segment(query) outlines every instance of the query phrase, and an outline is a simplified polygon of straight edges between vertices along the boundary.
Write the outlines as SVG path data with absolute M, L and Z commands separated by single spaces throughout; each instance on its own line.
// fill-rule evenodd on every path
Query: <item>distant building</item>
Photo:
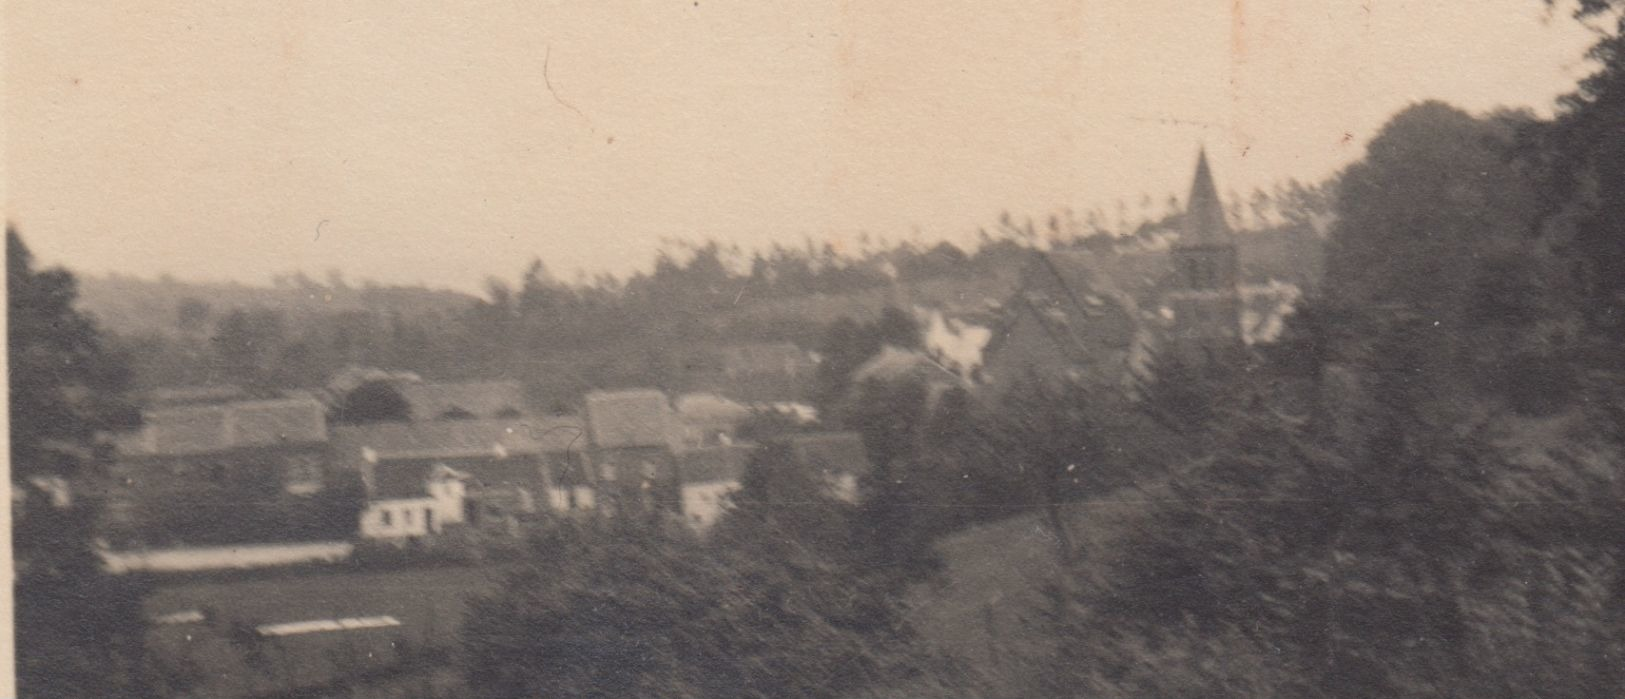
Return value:
M 466 475 L 442 464 L 435 464 L 426 473 L 406 463 L 383 462 L 374 468 L 366 507 L 360 516 L 359 533 L 363 539 L 403 541 L 441 534 L 448 525 L 461 524 L 466 521 Z
M 1102 270 L 1096 254 L 1081 250 L 1059 251 L 1035 251 L 1017 292 L 1004 305 L 1004 314 L 984 352 L 984 361 L 976 375 L 986 386 L 1007 387 L 1030 376 L 1042 380 L 1071 380 L 1106 386 L 1125 386 L 1145 360 L 1155 338 L 1134 297 L 1118 288 L 1110 276 Z
M 831 497 L 856 505 L 861 499 L 860 484 L 874 469 L 860 435 L 855 432 L 824 432 L 793 435 L 787 439 L 792 455 L 799 467 L 825 484 Z
M 1289 283 L 1243 284 L 1237 240 L 1226 220 L 1205 151 L 1199 155 L 1185 213 L 1178 231 L 1105 250 L 1069 249 L 1033 252 L 1017 289 L 1004 304 L 975 375 L 985 387 L 999 388 L 1030 374 L 1043 379 L 1066 379 L 1103 387 L 1128 387 L 1148 370 L 1153 356 L 1166 352 L 1188 363 L 1235 362 L 1250 344 L 1275 340 L 1299 296 L 1298 287 Z
M 729 496 L 741 487 L 742 478 L 755 447 L 747 445 L 717 446 L 686 450 L 677 456 L 678 477 L 680 485 L 681 513 L 690 526 L 702 530 L 712 527 L 730 507 Z
M 809 352 L 789 342 L 733 343 L 717 347 L 693 347 L 678 353 L 678 374 L 675 378 L 678 389 L 685 392 L 715 393 L 739 401 L 752 402 L 797 400 L 803 397 L 816 365 Z
M 324 482 L 324 450 L 328 435 L 324 405 L 309 399 L 283 399 L 157 408 L 144 411 L 142 429 L 115 437 L 116 458 L 113 473 L 116 483 L 138 491 L 172 488 L 184 489 L 195 483 L 230 478 L 249 468 L 260 474 L 271 474 L 289 494 L 308 494 L 320 490 Z
M 410 406 L 414 420 L 499 419 L 518 419 L 528 414 L 521 384 L 513 381 L 476 381 L 447 383 L 399 383 L 396 388 Z
M 1242 284 L 1239 289 L 1241 308 L 1241 329 L 1243 342 L 1248 345 L 1273 342 L 1279 338 L 1284 329 L 1286 318 L 1292 314 L 1302 295 L 1301 290 L 1294 284 L 1277 282 L 1263 285 Z
M 662 510 L 675 513 L 681 511 L 681 493 L 675 453 L 682 443 L 682 427 L 666 395 L 655 389 L 626 390 L 589 392 L 585 397 L 585 416 L 591 447 L 591 460 L 604 505 L 624 514 Z
M 741 488 L 744 476 L 757 445 L 743 444 L 684 450 L 676 455 L 681 495 L 681 513 L 690 526 L 703 531 L 716 523 L 731 507 L 730 496 Z M 828 496 L 855 505 L 861 499 L 860 482 L 873 470 L 860 436 L 853 432 L 796 433 L 784 438 L 795 467 L 825 487 Z
M 320 393 L 335 411 L 346 404 L 355 391 L 367 389 L 389 393 L 405 406 L 410 420 L 416 422 L 445 420 L 500 419 L 519 419 L 532 415 L 521 383 L 514 381 L 425 382 L 416 374 L 358 367 L 350 367 L 336 375 Z
M 442 525 L 461 523 L 510 530 L 522 519 L 549 510 L 587 510 L 594 505 L 594 493 L 586 467 L 587 442 L 582 423 L 572 417 L 524 420 L 488 420 L 476 419 L 346 426 L 334 428 L 333 452 L 342 463 L 362 474 L 369 505 L 360 525 L 364 537 L 396 537 L 409 525 L 392 511 L 444 507 L 454 491 L 459 509 L 455 518 L 438 508 L 438 515 L 404 515 L 408 520 L 417 519 L 412 536 L 438 532 Z M 434 528 L 422 529 L 422 517 L 440 517 Z M 457 488 L 443 482 L 452 474 L 456 474 Z M 438 498 L 430 486 L 441 488 Z
M 735 442 L 739 428 L 755 414 L 756 410 L 749 406 L 714 394 L 693 393 L 680 396 L 674 401 L 674 409 L 682 431 L 682 446 L 688 448 L 726 446 Z
M 139 532 L 143 527 L 141 511 L 156 514 L 228 493 L 256 499 L 261 506 L 280 498 L 296 498 L 313 495 L 336 482 L 341 475 L 331 468 L 327 452 L 328 431 L 324 404 L 310 399 L 277 399 L 153 408 L 143 411 L 143 425 L 139 430 L 114 436 L 106 488 L 108 522 L 118 529 Z
M 1173 321 L 1168 333 L 1168 347 L 1190 365 L 1234 361 L 1243 350 L 1239 257 L 1238 249 L 1216 189 L 1204 150 L 1199 156 L 1196 172 L 1187 204 L 1181 234 L 1170 250 L 1174 273 L 1172 288 L 1166 295 L 1166 304 L 1172 309 Z

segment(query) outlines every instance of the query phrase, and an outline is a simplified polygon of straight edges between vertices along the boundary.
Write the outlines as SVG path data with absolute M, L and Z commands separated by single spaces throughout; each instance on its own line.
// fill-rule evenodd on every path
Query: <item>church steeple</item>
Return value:
M 1242 347 L 1239 256 L 1204 148 L 1199 154 L 1180 237 L 1170 252 L 1176 276 L 1165 300 L 1175 315 L 1170 337 L 1174 350 L 1191 362 L 1223 361 L 1236 355 Z
M 1232 244 L 1231 235 L 1222 202 L 1218 194 L 1204 146 L 1200 151 L 1186 209 L 1185 219 L 1180 242 L 1190 246 L 1201 245 L 1223 245 Z

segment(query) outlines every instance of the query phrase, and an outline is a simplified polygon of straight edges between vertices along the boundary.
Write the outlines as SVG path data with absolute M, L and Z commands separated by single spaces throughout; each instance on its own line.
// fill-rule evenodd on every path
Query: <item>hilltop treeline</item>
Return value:
M 784 341 L 815 348 L 826 326 L 842 318 L 874 319 L 888 305 L 915 303 L 974 314 L 1002 302 L 1013 288 L 1029 248 L 1042 245 L 1083 246 L 1099 250 L 1156 248 L 1180 222 L 1176 201 L 1168 212 L 1111 230 L 1060 213 L 1038 221 L 1005 215 L 990 229 L 982 229 L 972 253 L 945 241 L 931 246 L 859 238 L 859 250 L 843 253 L 831 244 L 780 245 L 751 254 L 720 243 L 668 243 L 649 270 L 629 277 L 562 280 L 534 259 L 515 281 L 491 278 L 482 297 L 424 288 L 351 284 L 335 273 L 320 281 L 301 274 L 279 277 L 271 288 L 112 277 L 86 279 L 81 307 L 103 321 L 116 347 L 131 358 L 137 387 L 232 384 L 260 393 L 318 385 L 346 365 L 364 365 L 411 371 L 433 378 L 510 377 L 524 380 L 539 403 L 566 401 L 590 388 L 635 385 L 682 388 L 681 365 L 691 350 L 734 343 Z M 1256 227 L 1242 238 L 1244 265 L 1252 281 L 1281 280 L 1309 286 L 1315 279 L 1321 229 L 1329 218 L 1327 188 L 1290 183 L 1246 200 L 1233 197 L 1231 214 L 1238 224 Z

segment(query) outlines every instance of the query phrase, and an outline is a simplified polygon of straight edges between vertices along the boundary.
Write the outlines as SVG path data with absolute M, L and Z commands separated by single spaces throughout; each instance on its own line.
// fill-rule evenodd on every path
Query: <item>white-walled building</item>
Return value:
M 548 506 L 557 511 L 590 510 L 597 504 L 593 486 L 586 469 L 584 428 L 574 418 L 525 418 L 512 420 L 457 419 L 419 422 L 382 423 L 340 427 L 334 431 L 334 451 L 343 462 L 360 473 L 367 492 L 367 506 L 360 525 L 363 538 L 406 538 L 436 534 L 453 523 L 515 532 L 520 519 L 537 516 Z M 455 473 L 455 484 L 445 479 Z
M 380 493 L 378 497 L 370 499 L 360 517 L 360 535 L 366 539 L 408 539 L 439 534 L 446 526 L 465 523 L 466 492 L 464 482 L 469 476 L 440 463 L 433 467 L 422 483 L 421 494 L 408 493 Z

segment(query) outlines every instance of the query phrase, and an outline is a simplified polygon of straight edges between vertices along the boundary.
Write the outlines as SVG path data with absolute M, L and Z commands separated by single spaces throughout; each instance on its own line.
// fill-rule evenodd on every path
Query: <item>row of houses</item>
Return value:
M 703 528 L 717 520 L 749 457 L 751 446 L 738 444 L 734 430 L 753 410 L 716 394 L 685 395 L 674 401 L 659 390 L 590 392 L 579 405 L 545 415 L 530 409 L 516 382 L 431 383 L 409 374 L 360 369 L 344 372 L 322 390 L 252 401 L 217 391 L 172 391 L 148 409 L 143 430 L 118 438 L 110 509 L 114 520 L 138 531 L 141 509 L 181 506 L 205 496 L 261 500 L 317 498 L 352 478 L 367 503 L 355 529 L 362 538 L 397 540 L 433 535 L 451 526 L 508 527 L 538 512 L 622 512 L 635 509 L 669 512 Z M 1205 155 L 1199 157 L 1184 218 L 1165 248 L 1105 252 L 1083 249 L 1035 250 L 1016 288 L 983 319 L 987 331 L 960 366 L 950 367 L 934 354 L 886 347 L 853 375 L 854 380 L 906 376 L 934 384 L 951 382 L 994 395 L 1027 375 L 1084 382 L 1109 390 L 1131 389 L 1157 356 L 1192 362 L 1229 361 L 1252 344 L 1271 340 L 1296 301 L 1297 288 L 1284 284 L 1244 285 L 1237 242 L 1227 223 Z M 684 360 L 684 374 L 722 385 L 750 376 L 806 378 L 817 358 L 783 342 L 697 355 Z M 857 436 L 838 433 L 797 439 L 826 441 L 845 456 L 828 466 L 833 488 L 868 468 Z
M 681 518 L 699 530 L 713 525 L 728 507 L 728 495 L 739 487 L 754 446 L 738 442 L 736 429 L 758 409 L 715 396 L 684 396 L 675 401 L 657 389 L 591 392 L 573 414 L 541 415 L 525 406 L 517 383 L 433 384 L 408 376 L 375 374 L 365 380 L 344 382 L 330 395 L 149 406 L 141 430 L 116 437 L 106 485 L 108 529 L 129 545 L 188 542 L 162 525 L 177 508 L 215 507 L 222 526 L 251 507 L 320 512 L 300 505 L 348 491 L 364 501 L 357 522 L 327 523 L 337 533 L 362 539 L 404 542 L 442 534 L 456 527 L 515 532 L 524 519 L 548 515 L 655 513 Z M 854 484 L 869 467 L 860 439 L 852 433 L 808 433 L 788 438 L 841 496 L 855 497 Z M 347 424 L 334 421 L 335 406 L 351 405 L 346 396 L 362 390 L 376 396 L 381 387 L 398 394 L 409 418 Z

